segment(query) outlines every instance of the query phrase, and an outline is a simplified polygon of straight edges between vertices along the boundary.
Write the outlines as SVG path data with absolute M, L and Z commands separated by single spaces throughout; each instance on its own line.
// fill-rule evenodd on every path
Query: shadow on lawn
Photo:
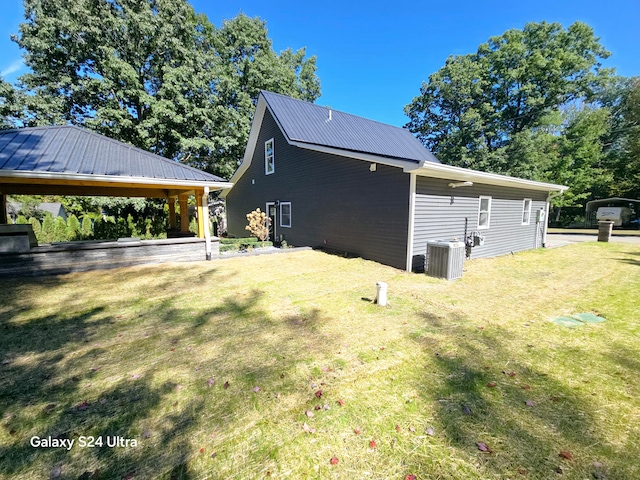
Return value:
M 419 391 L 428 392 L 427 400 L 436 406 L 435 415 L 447 441 L 460 452 L 461 458 L 468 458 L 486 478 L 504 475 L 506 469 L 511 469 L 514 476 L 518 476 L 519 469 L 525 469 L 532 478 L 553 478 L 559 466 L 577 478 L 590 477 L 594 473 L 593 460 L 583 459 L 582 463 L 563 461 L 559 456 L 559 451 L 570 450 L 572 445 L 586 448 L 603 443 L 597 435 L 597 423 L 592 405 L 567 384 L 563 383 L 532 367 L 530 363 L 514 359 L 512 343 L 517 340 L 501 329 L 493 331 L 462 328 L 456 331 L 447 324 L 447 336 L 455 336 L 456 346 L 441 344 L 437 336 L 445 318 L 427 315 L 430 324 L 437 328 L 417 339 L 423 349 L 433 355 L 433 364 L 441 380 L 436 385 L 419 382 Z M 481 452 L 476 442 L 483 442 L 492 449 L 493 453 Z M 461 320 L 457 317 L 448 322 Z
M 133 330 L 140 338 L 131 341 L 131 349 L 148 341 L 160 345 L 158 360 L 140 369 L 133 377 L 123 363 L 121 375 L 113 376 L 99 395 L 86 398 L 83 387 L 106 376 L 92 366 L 122 362 L 101 346 L 105 330 L 113 337 L 114 324 L 128 325 L 116 315 L 119 301 L 96 305 L 78 314 L 65 314 L 63 301 L 56 311 L 40 317 L 14 321 L 17 315 L 30 309 L 32 303 L 23 293 L 23 287 L 39 285 L 43 279 L 14 282 L 0 281 L 2 304 L 0 315 L 0 427 L 3 431 L 0 435 L 0 476 L 42 478 L 56 475 L 60 478 L 165 478 L 173 480 L 192 478 L 191 462 L 208 457 L 214 477 L 216 465 L 210 450 L 204 455 L 192 446 L 193 435 L 205 427 L 221 435 L 248 411 L 260 410 L 260 402 L 275 396 L 274 391 L 291 389 L 289 376 L 298 367 L 293 359 L 308 348 L 332 350 L 328 344 L 335 342 L 318 333 L 316 328 L 322 319 L 317 310 L 307 312 L 295 311 L 277 318 L 262 308 L 264 293 L 254 290 L 235 296 L 212 298 L 210 308 L 194 306 L 180 299 L 190 291 L 184 283 L 184 273 L 180 268 L 173 281 L 160 281 L 150 277 L 148 287 L 149 297 L 168 291 L 173 293 L 144 311 L 144 318 L 155 326 L 147 340 L 143 331 Z M 137 448 L 78 448 L 79 437 L 91 435 L 137 439 Z M 73 450 L 35 448 L 29 443 L 32 435 L 60 439 L 76 439 Z M 167 366 L 184 374 L 180 378 L 159 382 L 153 377 L 161 377 Z M 64 288 L 64 277 L 50 277 L 45 280 L 47 288 Z M 170 345 L 178 346 L 170 366 L 165 360 Z M 204 362 L 195 356 L 199 349 L 207 349 L 209 355 Z M 251 390 L 260 385 L 262 398 Z M 205 411 L 210 424 L 201 425 Z M 207 383 L 211 377 L 216 378 L 213 386 Z M 164 339 L 163 331 L 174 332 Z

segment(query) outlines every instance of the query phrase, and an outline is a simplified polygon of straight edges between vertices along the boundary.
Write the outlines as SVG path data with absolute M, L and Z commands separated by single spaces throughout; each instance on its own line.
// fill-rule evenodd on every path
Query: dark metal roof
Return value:
M 0 171 L 15 171 L 110 176 L 140 178 L 150 178 L 162 180 L 180 180 L 202 182 L 225 182 L 221 178 L 84 129 L 74 126 L 49 126 L 7 130 L 0 130 Z
M 294 141 L 352 151 L 417 162 L 423 161 L 440 163 L 438 159 L 415 137 L 408 130 L 374 121 L 275 93 L 263 91 L 261 93 L 284 133 L 290 141 Z

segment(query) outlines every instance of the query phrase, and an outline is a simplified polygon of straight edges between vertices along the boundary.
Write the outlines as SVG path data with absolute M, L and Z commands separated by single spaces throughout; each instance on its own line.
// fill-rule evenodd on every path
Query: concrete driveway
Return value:
M 547 233 L 547 247 L 552 248 L 564 246 L 580 242 L 597 241 L 597 235 L 587 234 L 573 234 L 551 233 Z M 634 236 L 612 235 L 611 242 L 618 242 L 627 243 L 640 246 L 640 236 Z

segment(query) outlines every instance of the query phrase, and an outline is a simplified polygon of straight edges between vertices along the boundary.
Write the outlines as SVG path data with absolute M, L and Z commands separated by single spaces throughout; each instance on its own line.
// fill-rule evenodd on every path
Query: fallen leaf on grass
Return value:
M 497 385 L 497 383 L 492 381 L 493 382 L 488 382 L 487 385 L 489 387 L 496 387 Z
M 492 450 L 486 443 L 482 442 L 477 442 L 476 444 L 479 450 L 483 452 L 492 453 L 494 452 Z
M 150 437 L 151 435 L 149 431 L 147 430 L 146 430 L 142 433 L 142 437 L 145 439 L 151 438 Z
M 413 427 L 409 427 L 409 431 L 413 433 L 415 433 L 416 429 Z
M 312 411 L 308 410 L 305 413 L 308 418 L 310 418 L 314 417 L 314 413 Z
M 316 405 L 314 408 L 314 410 L 318 411 L 322 409 L 322 406 L 320 405 Z
M 345 403 L 342 399 L 338 399 L 337 402 L 341 407 L 343 407 Z
M 524 386 L 523 384 L 521 388 L 525 390 L 530 390 L 531 388 L 530 386 L 525 384 Z
M 46 414 L 48 414 L 55 409 L 56 405 L 57 404 L 51 403 L 44 407 L 43 412 Z
M 322 396 L 322 390 L 319 390 L 315 392 L 315 396 L 318 398 L 321 398 Z
M 526 400 L 528 401 L 525 401 L 526 406 L 532 407 L 535 406 L 535 402 L 530 400 Z
M 311 427 L 305 422 L 302 427 L 303 431 L 307 432 L 308 433 L 314 434 L 316 433 L 316 429 Z
M 375 449 L 377 446 L 377 442 L 376 444 L 375 440 L 371 440 L 369 443 L 369 447 L 373 449 Z
M 85 399 L 84 401 L 77 405 L 76 408 L 81 411 L 83 411 L 87 410 L 90 405 Z
M 133 374 L 132 377 L 132 379 L 136 380 L 141 378 L 141 375 L 139 374 Z
M 405 476 L 405 480 L 417 480 L 417 479 L 416 475 L 410 474 L 409 474 Z
M 519 474 L 524 475 L 527 473 L 525 469 L 521 468 L 518 471 Z
M 230 385 L 229 381 L 226 381 L 223 386 L 225 388 L 223 389 L 228 389 Z
M 463 404 L 461 406 L 463 414 L 468 415 L 472 415 L 472 411 L 471 410 L 467 405 Z
M 261 390 L 260 387 L 257 386 L 253 388 L 253 392 L 256 393 L 257 393 Z
M 339 461 L 337 457 L 332 457 L 330 460 L 331 465 L 337 465 Z
M 425 433 L 430 436 L 433 436 L 435 432 L 434 433 L 434 428 L 430 427 L 428 427 L 427 429 L 426 427 Z
M 401 432 L 402 429 L 401 428 L 399 425 L 396 425 L 395 428 L 397 432 Z
M 559 474 L 563 474 L 563 469 L 559 466 L 555 468 L 555 472 Z
M 362 430 L 359 428 L 354 428 L 354 433 L 357 435 L 361 434 Z
M 211 378 L 207 381 L 209 387 L 211 387 L 215 384 L 215 380 Z
M 572 453 L 569 451 L 561 451 L 559 454 L 560 457 L 565 459 L 569 460 L 573 459 Z
M 214 459 L 217 457 L 217 452 L 213 452 L 215 453 L 212 453 L 211 458 Z
M 58 478 L 60 477 L 62 473 L 62 468 L 59 466 L 55 466 L 50 473 L 50 478 L 53 479 Z
M 200 448 L 200 453 L 204 453 L 205 449 L 204 448 Z

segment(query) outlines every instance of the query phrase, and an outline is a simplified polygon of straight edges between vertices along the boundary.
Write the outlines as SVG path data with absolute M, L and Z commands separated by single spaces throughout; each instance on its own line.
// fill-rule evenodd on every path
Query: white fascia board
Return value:
M 405 172 L 428 177 L 459 181 L 468 181 L 485 184 L 508 187 L 529 189 L 531 190 L 564 192 L 570 188 L 565 186 L 529 180 L 491 173 L 477 171 L 465 168 L 429 162 L 425 162 L 416 168 L 405 168 Z
M 59 180 L 81 182 L 96 182 L 114 184 L 136 184 L 163 187 L 195 187 L 200 188 L 209 187 L 209 189 L 217 190 L 230 188 L 233 184 L 229 182 L 203 181 L 194 180 L 162 179 L 145 177 L 98 175 L 49 172 L 41 172 L 9 170 L 0 171 L 0 178 L 27 179 L 50 180 Z
M 267 106 L 265 101 L 262 95 L 259 95 L 255 113 L 253 118 L 245 152 L 242 162 L 231 178 L 229 182 L 231 185 L 223 190 L 220 196 L 225 199 L 231 188 L 242 176 L 251 164 L 255 150 L 260 129 L 263 122 L 264 116 Z

